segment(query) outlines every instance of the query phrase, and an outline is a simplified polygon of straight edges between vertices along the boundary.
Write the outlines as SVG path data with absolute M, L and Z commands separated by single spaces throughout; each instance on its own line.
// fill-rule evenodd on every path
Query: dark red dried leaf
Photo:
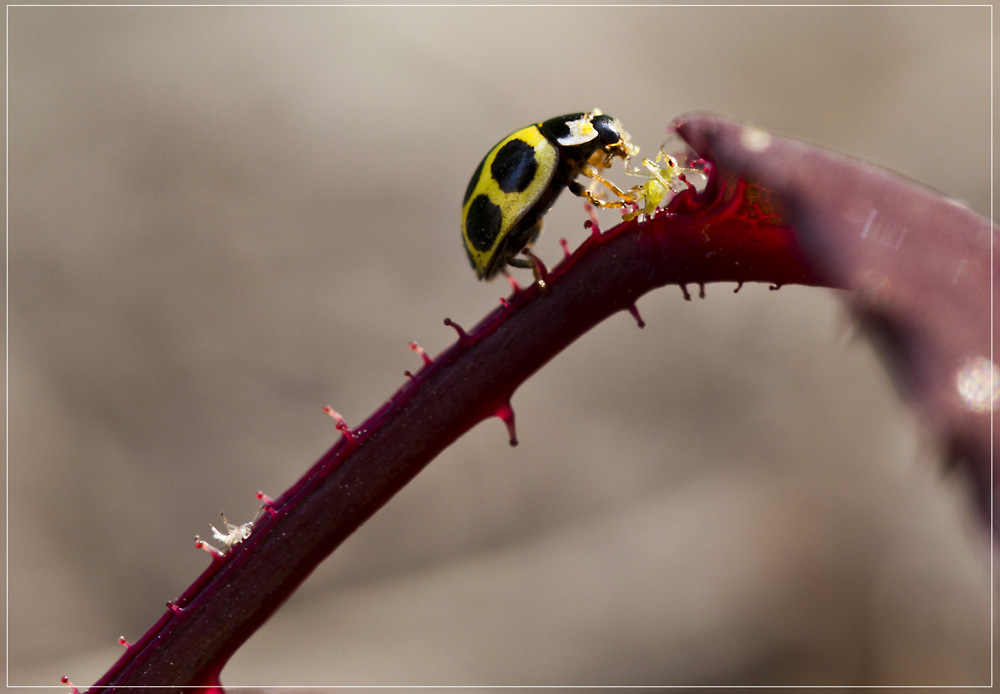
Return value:
M 992 244 L 997 229 L 990 221 L 947 196 L 884 169 L 802 142 L 778 137 L 737 122 L 713 116 L 691 116 L 678 120 L 678 132 L 697 150 L 730 175 L 745 177 L 775 194 L 786 208 L 802 249 L 814 271 L 832 285 L 851 289 L 844 297 L 881 346 L 887 363 L 927 424 L 940 437 L 951 459 L 970 468 L 983 509 L 987 509 L 991 488 L 991 413 L 999 395 L 994 384 L 997 372 L 992 361 L 991 299 L 995 296 L 990 276 L 997 263 Z

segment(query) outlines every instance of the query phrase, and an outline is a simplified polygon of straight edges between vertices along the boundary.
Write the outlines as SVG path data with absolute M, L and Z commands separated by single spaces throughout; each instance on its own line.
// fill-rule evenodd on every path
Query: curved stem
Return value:
M 613 313 L 633 309 L 638 297 L 666 284 L 702 284 L 717 281 L 820 284 L 799 252 L 793 231 L 783 223 L 764 191 L 740 181 L 721 182 L 715 177 L 701 196 L 690 190 L 678 195 L 667 211 L 643 223 L 629 221 L 602 235 L 595 234 L 546 277 L 547 291 L 540 291 L 537 285 L 516 293 L 467 333 L 460 330 L 457 342 L 410 379 L 378 412 L 346 435 L 262 515 L 249 538 L 213 560 L 204 573 L 89 691 L 99 691 L 127 685 L 217 685 L 220 669 L 241 644 L 274 613 L 318 564 L 444 449 L 485 417 L 500 416 L 514 432 L 510 400 L 517 387 L 561 350 Z

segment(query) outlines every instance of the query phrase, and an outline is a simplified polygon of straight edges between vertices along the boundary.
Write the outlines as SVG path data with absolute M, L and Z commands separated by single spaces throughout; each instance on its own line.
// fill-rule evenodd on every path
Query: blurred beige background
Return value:
M 356 426 L 384 402 L 419 364 L 411 339 L 435 354 L 454 342 L 444 316 L 471 327 L 509 291 L 505 283 L 477 284 L 459 243 L 458 206 L 470 173 L 491 144 L 529 122 L 597 106 L 621 119 L 641 147 L 655 152 L 672 118 L 692 110 L 712 110 L 871 160 L 954 195 L 985 215 L 990 211 L 990 8 L 785 8 L 15 7 L 9 9 L 9 684 L 92 683 L 120 654 L 117 638 L 137 639 L 209 562 L 191 541 L 223 512 L 239 523 L 254 517 L 258 488 L 278 496 L 339 436 L 320 408 L 329 403 Z M 984 684 L 990 680 L 990 540 L 968 505 L 961 476 L 943 473 L 935 452 L 831 291 L 717 284 L 689 303 L 674 286 L 641 299 L 644 331 L 626 314 L 614 316 L 566 351 L 514 395 L 521 446 L 511 449 L 499 420 L 485 422 L 447 451 L 325 563 L 222 672 L 226 685 L 387 684 Z M 567 195 L 550 214 L 537 252 L 552 265 L 560 255 L 558 239 L 584 240 L 582 205 Z

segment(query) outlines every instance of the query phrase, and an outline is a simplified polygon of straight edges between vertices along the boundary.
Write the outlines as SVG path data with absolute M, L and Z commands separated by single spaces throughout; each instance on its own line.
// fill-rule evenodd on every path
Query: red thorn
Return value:
M 697 158 L 690 161 L 688 165 L 693 169 L 701 172 L 706 175 L 710 175 L 713 167 L 712 162 L 703 158 Z
M 501 304 L 505 307 L 509 307 L 511 305 L 510 304 L 506 298 L 502 297 L 500 299 Z
M 126 640 L 124 636 L 120 636 L 118 640 L 119 644 L 123 646 L 127 649 L 131 647 L 131 644 Z
M 569 248 L 567 240 L 565 238 L 561 238 L 559 242 L 562 247 L 564 251 L 565 258 L 569 258 L 571 256 L 571 252 Z
M 410 370 L 405 370 L 403 375 L 414 381 L 416 377 L 414 375 Z
M 430 366 L 434 362 L 421 347 L 414 342 L 409 342 L 409 348 L 414 351 L 418 353 L 422 358 L 426 366 Z
M 739 281 L 736 287 L 733 291 L 733 293 L 738 293 L 742 287 L 744 283 L 743 281 Z
M 505 274 L 505 276 L 512 288 L 515 294 L 520 293 L 521 289 L 516 280 L 513 276 L 509 274 Z
M 354 436 L 341 415 L 336 411 L 327 405 L 323 407 L 323 411 L 336 421 L 336 428 L 344 434 L 345 438 L 349 441 L 353 440 Z
M 691 301 L 691 296 L 687 288 L 687 284 L 679 284 L 680 288 L 686 301 Z
M 511 446 L 518 446 L 518 441 L 516 436 L 514 412 L 508 401 L 497 410 L 496 415 L 503 420 L 507 428 L 509 435 L 509 442 Z
M 184 610 L 173 601 L 169 601 L 165 604 L 170 610 L 177 614 L 179 614 Z
M 73 694 L 80 694 L 78 687 L 74 686 L 67 676 L 63 676 L 59 679 L 61 683 L 68 686 Z
M 467 344 L 469 340 L 469 337 L 465 330 L 459 325 L 446 316 L 443 322 L 446 326 L 452 327 L 458 334 L 459 342 L 463 344 Z
M 589 220 L 584 222 L 584 228 L 590 228 L 593 237 L 598 237 L 601 235 L 601 230 L 595 208 L 589 203 L 585 203 L 584 206 L 589 216 Z
M 628 307 L 628 311 L 633 317 L 636 321 L 639 328 L 644 328 L 646 324 L 641 317 L 637 307 L 634 303 Z
M 262 502 L 262 508 L 267 510 L 272 516 L 276 516 L 277 514 L 275 509 L 274 502 L 271 498 L 262 491 L 258 491 L 255 496 L 259 500 Z
M 215 559 L 220 559 L 224 556 L 222 552 L 210 544 L 200 539 L 199 535 L 195 535 L 195 548 L 203 550 L 210 554 Z
M 698 283 L 699 287 L 699 297 L 700 299 L 704 299 L 706 295 L 705 292 L 705 284 L 704 282 L 700 282 Z

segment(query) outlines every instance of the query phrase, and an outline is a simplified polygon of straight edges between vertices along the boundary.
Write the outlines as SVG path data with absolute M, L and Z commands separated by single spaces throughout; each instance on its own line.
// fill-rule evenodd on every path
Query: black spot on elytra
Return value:
M 466 233 L 473 247 L 477 250 L 483 252 L 492 248 L 500 231 L 502 219 L 502 210 L 488 199 L 486 195 L 480 194 L 473 199 L 466 216 Z
M 491 173 L 504 193 L 523 192 L 529 185 L 534 178 L 538 167 L 534 154 L 534 149 L 527 143 L 518 139 L 510 141 L 499 150 L 491 166 Z

